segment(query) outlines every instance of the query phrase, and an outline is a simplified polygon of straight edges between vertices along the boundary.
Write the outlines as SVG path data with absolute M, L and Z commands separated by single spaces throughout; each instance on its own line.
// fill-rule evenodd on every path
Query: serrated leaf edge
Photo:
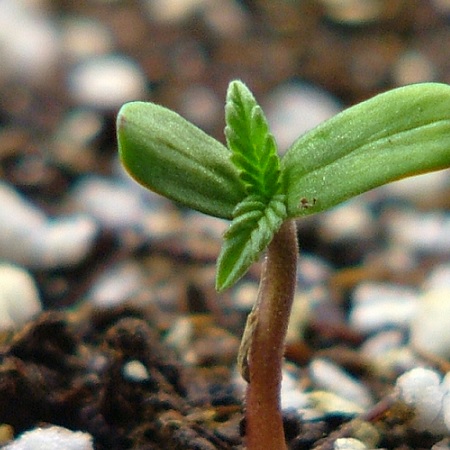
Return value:
M 217 263 L 216 290 L 221 291 L 230 287 L 234 284 L 246 273 L 249 268 L 260 256 L 263 250 L 267 247 L 287 216 L 287 212 L 285 204 L 285 195 L 277 194 L 266 204 L 255 196 L 250 196 L 236 206 L 234 219 L 224 236 L 224 242 Z M 253 209 L 256 205 L 260 209 Z
M 234 81 L 230 84 L 227 94 L 225 113 L 226 122 L 225 133 L 227 144 L 232 153 L 231 161 L 240 173 L 240 177 L 249 195 L 258 195 L 263 196 L 265 200 L 269 200 L 280 191 L 281 184 L 280 179 L 280 159 L 278 155 L 276 141 L 270 132 L 266 117 L 250 91 L 241 81 Z

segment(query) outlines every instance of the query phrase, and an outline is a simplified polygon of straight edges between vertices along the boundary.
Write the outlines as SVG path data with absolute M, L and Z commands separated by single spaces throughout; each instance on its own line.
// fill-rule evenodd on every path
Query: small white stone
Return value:
M 448 435 L 450 436 L 450 372 L 448 372 L 444 377 L 443 381 L 442 382 L 442 387 L 444 391 L 443 408 L 444 421 L 448 431 Z
M 420 300 L 416 313 L 411 325 L 410 341 L 413 347 L 421 351 L 428 353 L 433 354 L 445 359 L 450 358 L 450 288 L 441 288 L 426 292 Z
M 124 378 L 130 381 L 137 382 L 141 382 L 145 381 L 149 379 L 149 374 L 147 369 L 142 362 L 137 360 L 133 360 L 128 362 L 124 365 L 122 370 Z
M 372 215 L 368 209 L 366 203 L 357 198 L 338 206 L 330 211 L 324 213 L 319 224 L 320 234 L 328 241 L 334 241 L 352 238 L 365 239 L 373 237 L 376 231 L 375 221 Z
M 106 308 L 115 307 L 128 301 L 133 300 L 143 289 L 147 281 L 141 266 L 135 262 L 127 260 L 111 267 L 98 278 L 88 296 L 91 303 L 97 307 Z
M 342 108 L 338 101 L 329 93 L 314 86 L 303 83 L 288 83 L 278 87 L 266 98 L 264 107 L 270 127 L 277 141 L 280 151 L 283 152 L 300 136 L 341 111 Z
M 70 17 L 62 25 L 62 48 L 64 53 L 70 60 L 75 61 L 89 57 L 105 54 L 109 52 L 113 49 L 113 37 L 111 31 L 106 28 L 102 22 L 84 17 Z
M 445 386 L 441 385 L 441 378 L 439 374 L 433 370 L 421 368 L 415 368 L 405 373 L 397 379 L 396 387 L 399 391 L 400 399 L 413 409 L 414 415 L 412 422 L 413 427 L 419 431 L 427 431 L 434 434 L 442 434 L 450 431 L 445 425 L 443 411 L 443 400 L 446 393 Z
M 94 242 L 98 232 L 98 226 L 92 218 L 84 215 L 77 215 L 75 216 L 63 217 L 52 220 L 43 228 L 33 236 L 33 241 L 32 254 L 29 262 L 31 267 L 38 267 L 46 269 L 50 269 L 60 267 L 70 267 L 76 265 L 84 259 L 92 248 Z
M 361 332 L 368 333 L 391 326 L 395 326 L 408 327 L 417 310 L 418 302 L 418 294 L 415 290 L 393 284 L 365 282 L 358 285 L 353 293 L 353 303 L 349 321 L 352 327 Z
M 244 280 L 237 284 L 233 289 L 232 300 L 235 308 L 240 311 L 247 311 L 247 312 L 251 310 L 256 300 L 259 288 L 257 283 L 249 281 Z
M 0 58 L 1 62 L 0 77 L 15 77 L 25 78 L 28 82 L 47 81 L 50 72 L 55 67 L 60 51 L 59 38 L 58 33 L 52 21 L 41 11 L 24 2 L 13 0 L 1 0 L 0 5 Z
M 81 146 L 85 147 L 93 143 L 93 141 L 100 133 L 104 124 L 103 119 L 100 113 L 85 109 L 76 109 L 69 112 L 62 121 L 55 137 L 57 142 L 61 142 L 61 145 L 77 147 L 77 150 Z M 80 158 L 79 153 L 75 153 L 72 158 L 76 157 Z M 59 159 L 65 159 L 57 154 L 54 156 Z M 67 162 L 77 163 L 75 161 L 71 160 Z
M 26 270 L 17 266 L 4 263 L 0 265 L 0 330 L 4 330 L 19 327 L 36 315 L 42 310 L 38 289 L 34 280 Z
M 43 213 L 9 184 L 0 182 L 0 242 L 4 239 L 9 237 L 9 232 L 13 238 L 14 233 L 14 229 L 19 236 L 23 230 L 28 230 L 31 228 L 37 228 L 43 225 L 47 219 L 44 213 Z
M 145 77 L 140 67 L 134 61 L 124 56 L 110 55 L 90 59 L 82 62 L 75 67 L 70 74 L 68 82 L 69 91 L 75 101 L 80 104 L 85 106 L 108 110 L 113 110 L 118 108 L 125 102 L 144 99 L 147 95 Z
M 361 353 L 364 357 L 374 361 L 382 360 L 390 351 L 401 348 L 404 340 L 404 334 L 398 330 L 388 330 L 390 331 L 379 332 L 372 337 L 365 340 L 361 347 Z
M 187 18 L 192 14 L 202 9 L 208 2 L 208 0 L 147 0 L 146 2 L 150 18 L 159 22 L 176 23 L 180 22 Z
M 286 343 L 296 342 L 300 339 L 303 340 L 306 329 L 315 311 L 324 305 L 329 302 L 329 293 L 323 286 L 318 286 L 308 290 L 297 289 L 292 306 L 286 338 Z
M 222 112 L 222 105 L 217 96 L 212 89 L 202 86 L 191 86 L 185 91 L 183 93 L 180 99 L 179 111 L 181 115 L 201 128 L 206 129 L 213 126 Z
M 325 8 L 325 14 L 335 21 L 340 23 L 349 24 L 361 24 L 375 21 L 380 18 L 383 12 L 383 4 L 376 0 L 321 0 L 321 2 Z
M 298 380 L 290 371 L 284 368 L 282 374 L 281 393 L 280 391 L 281 408 L 284 410 L 298 410 L 307 407 L 309 402 L 308 395 L 301 390 Z
M 447 437 L 434 444 L 431 448 L 431 450 L 450 450 L 450 438 L 448 437 Z
M 82 173 L 91 172 L 97 156 L 94 150 L 97 144 L 96 139 L 100 134 L 103 128 L 105 120 L 100 112 L 86 109 L 73 109 L 61 120 L 56 133 L 54 133 L 50 148 L 52 160 L 60 166 L 66 167 L 72 173 Z
M 41 211 L 28 201 L 12 187 L 6 184 L 0 183 L 0 258 L 22 265 L 29 266 L 34 256 L 34 248 L 36 240 L 36 236 L 46 225 L 47 218 Z
M 51 426 L 47 428 L 36 428 L 30 431 L 24 433 L 14 441 L 3 448 L 5 450 L 79 450 L 94 450 L 93 439 L 90 434 L 78 431 L 72 431 L 62 427 L 56 426 Z
M 426 290 L 445 289 L 450 288 L 450 264 L 444 264 L 435 267 L 429 274 L 427 278 L 424 283 L 424 289 Z
M 434 80 L 436 76 L 435 68 L 431 60 L 428 59 L 426 55 L 416 50 L 408 50 L 398 57 L 396 60 L 393 67 L 393 75 L 394 81 L 397 86 L 402 86 L 410 84 Z
M 249 25 L 248 17 L 240 3 L 235 0 L 212 0 L 205 9 L 204 18 L 205 23 L 210 27 L 213 33 L 217 34 L 223 38 L 229 38 L 236 39 L 240 36 L 244 36 L 244 34 L 247 30 Z
M 364 410 L 361 406 L 347 399 L 328 391 L 314 391 L 308 394 L 308 398 L 310 405 L 310 407 L 300 411 L 305 420 L 319 420 L 329 415 L 354 416 L 362 413 Z
M 169 329 L 166 335 L 165 339 L 165 343 L 177 351 L 179 354 L 186 355 L 188 351 L 191 346 L 194 335 L 194 325 L 190 317 L 179 317 L 173 324 Z
M 416 251 L 440 254 L 446 254 L 450 253 L 450 214 L 439 211 L 435 211 L 419 214 L 413 210 L 392 212 L 387 223 L 387 229 L 394 243 Z
M 108 179 L 95 176 L 89 176 L 81 179 L 77 184 L 72 192 L 72 197 L 79 211 L 83 212 L 95 218 L 104 227 L 108 229 L 122 229 L 140 225 L 144 217 L 144 211 L 145 207 L 138 196 L 135 195 L 134 191 L 127 188 L 124 184 Z
M 337 365 L 324 359 L 314 359 L 309 366 L 309 370 L 311 378 L 315 385 L 321 388 L 336 394 L 336 395 L 365 409 L 369 407 L 373 404 L 373 399 L 371 393 L 364 385 L 344 371 Z
M 417 359 L 410 347 L 405 344 L 405 334 L 398 330 L 388 330 L 390 331 L 379 332 L 364 342 L 360 350 L 362 355 L 370 361 L 376 373 L 385 378 L 390 378 L 417 366 Z
M 340 438 L 335 441 L 333 449 L 336 450 L 363 450 L 367 449 L 367 447 L 364 443 L 357 439 L 351 438 Z
M 414 201 L 421 201 L 425 202 L 429 199 L 436 195 L 441 195 L 442 190 L 446 189 L 449 185 L 449 170 L 442 170 L 439 171 L 428 173 L 402 179 L 383 186 L 378 189 L 379 193 L 383 192 L 389 195 Z
M 303 291 L 309 288 L 325 286 L 331 275 L 333 269 L 321 258 L 312 254 L 303 254 L 301 258 L 300 257 L 298 263 L 297 278 L 299 287 Z
M 89 251 L 97 234 L 98 228 L 93 219 L 85 216 L 78 216 L 57 218 L 50 220 L 37 208 L 10 186 L 0 183 L 0 238 L 0 258 L 28 267 L 46 269 L 71 266 L 81 261 Z
M 141 268 L 138 264 L 128 261 L 126 261 L 107 269 L 107 271 L 97 278 L 95 283 L 87 296 L 90 302 L 98 308 L 107 308 L 114 307 L 128 301 L 138 294 L 142 290 L 146 283 L 144 275 Z

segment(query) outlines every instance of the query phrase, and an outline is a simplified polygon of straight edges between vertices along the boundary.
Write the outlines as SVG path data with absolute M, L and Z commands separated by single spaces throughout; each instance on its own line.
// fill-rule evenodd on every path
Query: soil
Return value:
M 0 423 L 11 425 L 14 436 L 39 425 L 55 424 L 92 433 L 97 450 L 203 449 L 244 449 L 245 425 L 242 394 L 235 381 L 234 361 L 246 314 L 232 309 L 232 301 L 226 295 L 219 305 L 212 289 L 215 251 L 188 237 L 154 246 L 142 245 L 131 232 L 119 235 L 104 229 L 89 257 L 73 268 L 57 270 L 33 270 L 46 310 L 24 328 L 3 336 L 0 351 Z M 299 79 L 318 84 L 349 106 L 396 85 L 392 67 L 408 49 L 418 50 L 430 60 L 439 81 L 450 82 L 450 46 L 441 44 L 450 37 L 449 18 L 426 1 L 381 1 L 382 11 L 370 20 L 354 23 L 336 20 L 324 2 L 306 1 L 302 2 L 259 0 L 238 2 L 246 16 L 244 30 L 216 32 L 202 11 L 189 14 L 178 23 L 163 24 L 147 19 L 139 2 L 61 1 L 47 2 L 47 12 L 59 23 L 68 17 L 93 17 L 113 30 L 115 50 L 134 58 L 142 67 L 151 89 L 151 100 L 178 109 L 177 99 L 194 83 L 207 86 L 223 99 L 228 81 L 237 77 L 249 82 L 258 99 L 286 80 Z M 65 90 L 64 77 L 72 67 L 64 61 L 45 83 L 34 85 L 12 79 L 0 79 L 0 176 L 51 215 L 68 210 L 67 194 L 79 178 L 91 173 L 112 176 L 116 151 L 114 120 L 116 111 L 101 112 L 105 125 L 90 147 L 86 163 L 71 167 L 48 157 L 48 138 L 61 128 L 65 113 L 75 106 Z M 310 324 L 304 341 L 288 345 L 285 357 L 297 367 L 305 384 L 309 383 L 305 367 L 314 356 L 326 355 L 371 387 L 380 401 L 392 391 L 392 380 L 377 379 L 357 349 L 364 338 L 341 322 L 318 320 Z M 336 265 L 336 274 L 330 282 L 341 314 L 348 313 L 347 292 L 359 279 L 396 279 L 396 275 L 383 273 L 381 266 L 353 269 L 376 244 L 369 242 L 335 244 L 321 240 L 312 224 L 300 227 L 301 238 L 309 253 L 317 254 Z M 172 296 L 167 310 L 158 302 L 146 302 L 139 299 L 102 311 L 84 302 L 84 296 L 102 273 L 112 264 L 129 259 L 137 260 L 149 273 L 148 296 Z M 313 422 L 304 422 L 297 413 L 286 413 L 283 418 L 290 450 L 331 449 L 334 433 L 353 434 L 357 423 L 344 414 L 334 414 Z M 390 450 L 429 449 L 441 438 L 415 432 L 405 425 L 407 411 L 388 412 L 373 420 L 380 435 L 378 446 Z M 181 318 L 190 320 L 196 329 L 192 345 L 192 362 L 165 342 L 172 325 Z M 205 130 L 223 141 L 223 114 Z M 421 276 L 421 267 L 397 277 Z

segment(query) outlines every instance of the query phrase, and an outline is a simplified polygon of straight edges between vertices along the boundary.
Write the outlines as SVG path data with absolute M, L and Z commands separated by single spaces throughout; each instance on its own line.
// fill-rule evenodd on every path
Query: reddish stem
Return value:
M 289 220 L 284 223 L 274 237 L 268 248 L 263 268 L 257 302 L 254 311 L 254 320 L 250 346 L 247 357 L 249 376 L 246 399 L 246 442 L 248 450 L 264 449 L 269 450 L 282 450 L 287 448 L 285 441 L 280 404 L 281 372 L 285 340 L 296 284 L 296 273 L 298 252 L 295 221 Z

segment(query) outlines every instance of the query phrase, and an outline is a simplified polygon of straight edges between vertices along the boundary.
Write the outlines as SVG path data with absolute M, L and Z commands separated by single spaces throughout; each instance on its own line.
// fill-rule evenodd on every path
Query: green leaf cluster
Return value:
M 216 285 L 217 290 L 223 290 L 235 283 L 248 269 L 270 242 L 286 217 L 285 197 L 280 191 L 280 161 L 275 140 L 269 132 L 268 124 L 262 110 L 247 87 L 242 82 L 234 81 L 229 84 L 225 112 L 226 124 L 225 133 L 228 146 L 232 152 L 231 160 L 239 171 L 239 175 L 248 196 L 237 205 L 233 213 L 233 221 L 224 236 L 224 242 L 218 259 Z
M 229 86 L 225 110 L 227 148 L 174 112 L 152 103 L 134 102 L 124 105 L 118 114 L 117 127 L 120 158 L 130 175 L 143 185 L 175 201 L 207 214 L 231 220 L 219 258 L 216 285 L 219 290 L 229 287 L 241 277 L 270 242 L 284 220 L 320 212 L 361 193 L 400 178 L 450 167 L 450 86 L 438 83 L 425 83 L 408 86 L 389 91 L 348 109 L 297 139 L 281 159 L 262 110 L 247 87 L 241 81 L 232 81 Z
M 240 172 L 240 177 L 246 189 L 247 195 L 256 195 L 268 200 L 278 193 L 280 188 L 280 162 L 274 137 L 270 134 L 267 121 L 262 110 L 247 87 L 240 82 L 234 81 L 229 85 L 225 110 L 226 125 L 225 132 L 228 146 L 232 152 L 231 160 Z

